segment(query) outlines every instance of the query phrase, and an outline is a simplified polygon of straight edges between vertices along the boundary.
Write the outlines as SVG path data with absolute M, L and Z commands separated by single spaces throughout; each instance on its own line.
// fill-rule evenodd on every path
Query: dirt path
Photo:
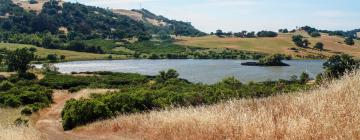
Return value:
M 61 112 L 67 100 L 73 99 L 78 99 L 82 97 L 88 97 L 90 92 L 91 93 L 105 93 L 109 91 L 113 91 L 115 90 L 99 89 L 86 89 L 80 91 L 76 93 L 70 93 L 67 91 L 62 90 L 58 90 L 54 91 L 53 98 L 54 98 L 54 102 L 51 106 L 51 107 L 44 109 L 40 111 L 32 117 L 34 127 L 40 131 L 42 135 L 43 139 L 50 140 L 88 140 L 111 139 L 120 139 L 114 137 L 110 135 L 98 134 L 89 134 L 75 133 L 71 131 L 69 131 L 65 132 L 62 127 L 61 120 Z

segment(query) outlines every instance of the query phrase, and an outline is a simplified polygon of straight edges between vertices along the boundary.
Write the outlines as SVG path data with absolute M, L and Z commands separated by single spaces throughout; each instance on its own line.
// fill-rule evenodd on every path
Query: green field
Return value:
M 97 60 L 108 59 L 109 54 L 99 54 L 80 52 L 64 50 L 45 49 L 45 48 L 38 47 L 31 45 L 16 44 L 10 43 L 0 43 L 0 48 L 5 48 L 10 50 L 14 50 L 18 48 L 30 48 L 32 47 L 37 49 L 37 50 L 36 54 L 41 58 L 45 58 L 50 54 L 57 54 L 58 56 L 62 55 L 66 56 L 65 61 L 84 60 Z M 127 57 L 120 55 L 112 55 L 112 59 L 124 59 Z
M 236 38 L 232 37 L 228 38 L 220 38 L 215 36 L 195 37 L 181 37 L 177 38 L 176 44 L 198 47 L 209 48 L 228 48 L 247 51 L 258 52 L 270 54 L 279 53 L 291 55 L 297 57 L 305 57 L 311 55 L 319 55 L 330 56 L 340 52 L 341 53 L 346 53 L 360 58 L 360 41 L 355 39 L 355 45 L 353 46 L 346 45 L 344 42 L 344 38 L 336 36 L 330 36 L 326 34 L 322 34 L 322 36 L 317 38 L 310 37 L 308 34 L 302 31 L 299 31 L 295 33 L 281 34 L 277 37 L 273 38 Z M 289 48 L 296 48 L 296 45 L 292 41 L 291 37 L 295 34 L 300 34 L 310 41 L 311 43 L 308 49 L 301 49 L 296 52 Z M 324 43 L 326 51 L 318 51 L 311 48 L 318 42 Z

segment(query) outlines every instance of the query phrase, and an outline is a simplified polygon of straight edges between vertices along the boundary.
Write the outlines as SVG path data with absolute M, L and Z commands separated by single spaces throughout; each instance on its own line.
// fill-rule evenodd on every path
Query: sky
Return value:
M 162 15 L 168 18 L 190 22 L 197 28 L 205 32 L 213 32 L 218 29 L 222 29 L 224 31 L 231 31 L 236 32 L 244 30 L 251 31 L 269 30 L 276 31 L 281 28 L 293 29 L 299 26 L 309 25 L 320 29 L 335 30 L 350 30 L 360 28 L 360 0 L 141 0 L 141 8 L 144 8 L 158 15 Z M 105 8 L 118 9 L 140 9 L 140 0 L 76 0 L 83 4 L 97 6 Z M 75 0 L 66 0 L 71 2 L 75 2 Z

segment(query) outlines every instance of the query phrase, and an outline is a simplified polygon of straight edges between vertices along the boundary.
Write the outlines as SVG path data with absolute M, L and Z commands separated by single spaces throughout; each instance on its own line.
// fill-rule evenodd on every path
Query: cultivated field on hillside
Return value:
M 225 139 L 360 139 L 360 84 L 360 73 L 356 72 L 349 75 L 340 80 L 323 86 L 316 90 L 296 93 L 289 95 L 283 95 L 262 99 L 246 99 L 227 102 L 212 106 L 183 108 L 165 111 L 153 111 L 148 113 L 133 115 L 122 115 L 112 120 L 103 121 L 73 130 L 71 133 L 79 135 L 87 136 L 91 135 L 98 136 L 118 137 L 122 136 L 127 138 L 156 140 L 167 139 Z
M 177 44 L 192 46 L 196 47 L 211 48 L 228 48 L 248 51 L 252 51 L 271 54 L 275 53 L 279 53 L 288 54 L 297 57 L 297 56 L 320 55 L 330 56 L 340 52 L 350 54 L 357 57 L 360 57 L 360 41 L 356 40 L 354 46 L 350 46 L 345 44 L 343 38 L 336 36 L 330 36 L 326 34 L 322 34 L 322 36 L 318 38 L 311 37 L 306 33 L 302 31 L 297 31 L 299 32 L 284 34 L 280 33 L 278 37 L 272 38 L 220 38 L 215 36 L 195 37 L 181 37 L 177 38 Z M 300 34 L 302 35 L 311 42 L 310 48 L 306 49 L 299 49 L 299 53 L 289 49 L 291 48 L 297 48 L 293 42 L 291 37 L 295 34 Z M 321 51 L 310 49 L 318 42 L 322 42 L 326 51 Z
M 30 48 L 32 47 L 37 49 L 37 50 L 36 54 L 40 56 L 41 58 L 45 58 L 50 54 L 57 54 L 58 56 L 63 55 L 65 55 L 66 59 L 65 59 L 66 61 L 81 60 L 93 60 L 108 59 L 109 54 L 99 54 L 80 52 L 64 50 L 48 49 L 47 49 L 30 45 L 17 44 L 7 43 L 0 43 L 0 48 L 6 48 L 12 50 L 14 50 L 18 48 L 23 48 L 25 47 Z M 125 57 L 126 56 L 116 55 L 112 55 L 112 58 L 115 59 L 124 59 Z

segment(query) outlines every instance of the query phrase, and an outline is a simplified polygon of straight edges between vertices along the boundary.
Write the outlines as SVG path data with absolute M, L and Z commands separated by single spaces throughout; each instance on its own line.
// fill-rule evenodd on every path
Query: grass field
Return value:
M 360 57 L 360 41 L 356 39 L 356 43 L 354 46 L 350 46 L 343 43 L 344 39 L 340 37 L 334 36 L 329 36 L 326 34 L 322 34 L 322 36 L 318 38 L 313 38 L 303 31 L 299 31 L 295 33 L 281 34 L 277 37 L 273 38 L 220 38 L 215 36 L 195 37 L 181 37 L 177 38 L 177 44 L 185 45 L 190 46 L 208 48 L 228 48 L 241 50 L 258 52 L 271 54 L 275 53 L 290 54 L 288 55 L 298 56 L 317 55 L 322 54 L 320 55 L 330 56 L 339 52 L 350 54 L 357 57 Z M 324 48 L 328 51 L 319 51 L 312 49 L 300 49 L 299 52 L 294 52 L 288 48 L 296 48 L 296 47 L 291 38 L 295 34 L 300 34 L 307 38 L 311 43 L 310 47 L 312 47 L 318 42 L 324 43 Z
M 155 111 L 134 115 L 121 115 L 112 120 L 101 121 L 87 126 L 76 129 L 72 133 L 97 136 L 102 134 L 108 136 L 128 137 L 136 139 L 162 140 L 169 139 L 177 140 L 184 139 L 190 140 L 201 139 L 213 140 L 220 139 L 360 139 L 360 91 L 360 73 L 358 72 L 344 77 L 344 78 L 314 90 L 295 93 L 288 95 L 280 95 L 273 97 L 262 99 L 248 99 L 231 101 L 211 106 L 183 108 L 164 111 Z
M 48 54 L 57 54 L 58 56 L 63 55 L 65 55 L 66 58 L 65 61 L 84 60 L 95 60 L 108 59 L 109 54 L 99 54 L 80 52 L 64 50 L 60 50 L 48 49 L 37 47 L 30 45 L 17 44 L 7 43 L 0 43 L 0 48 L 5 48 L 10 50 L 14 50 L 18 48 L 24 48 L 24 47 L 28 48 L 33 47 L 37 49 L 37 50 L 36 54 L 40 56 L 42 58 L 46 58 Z M 127 57 L 120 55 L 112 55 L 112 58 L 115 59 L 124 59 Z

